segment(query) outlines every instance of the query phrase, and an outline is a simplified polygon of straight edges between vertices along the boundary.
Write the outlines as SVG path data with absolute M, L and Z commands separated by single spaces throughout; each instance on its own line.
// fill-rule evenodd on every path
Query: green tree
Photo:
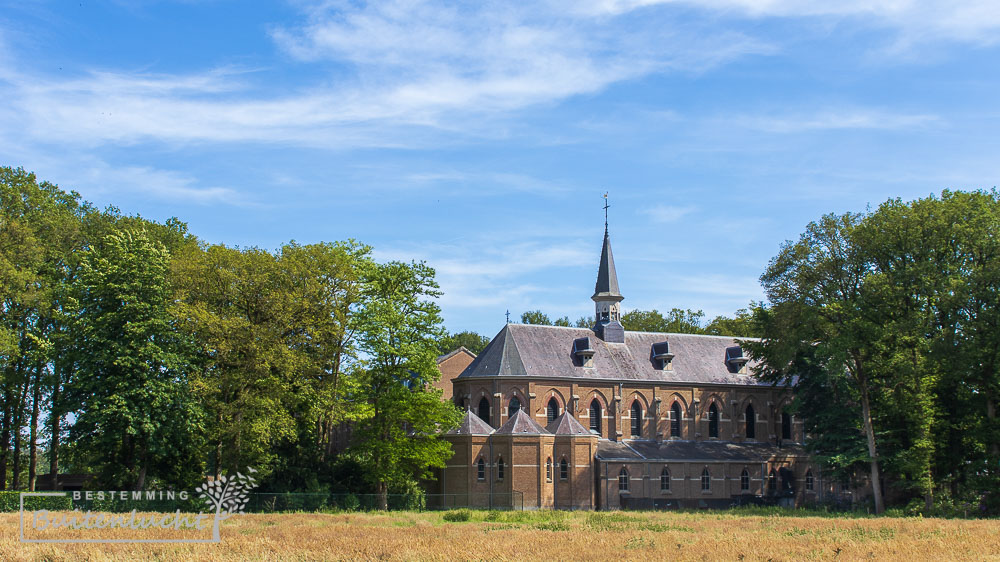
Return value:
M 865 279 L 870 270 L 871 262 L 853 238 L 862 216 L 853 214 L 824 216 L 820 221 L 810 223 L 797 242 L 784 244 L 761 278 L 770 306 L 756 309 L 757 321 L 764 339 L 758 342 L 746 341 L 742 343 L 749 354 L 762 362 L 756 373 L 764 379 L 783 385 L 796 380 L 797 396 L 811 391 L 823 393 L 830 387 L 842 388 L 860 404 L 858 424 L 866 440 L 870 473 L 876 512 L 881 513 L 884 509 L 881 486 L 881 468 L 872 408 L 881 382 L 871 366 L 883 328 L 881 321 L 866 305 Z M 829 385 L 816 384 L 808 377 L 815 369 L 799 374 L 794 369 L 806 362 L 822 365 L 822 376 L 831 380 Z
M 538 309 L 533 311 L 527 311 L 521 314 L 521 324 L 547 325 L 552 325 L 552 322 L 548 316 Z
M 760 337 L 753 322 L 753 313 L 748 309 L 744 308 L 736 311 L 733 317 L 718 316 L 711 320 L 704 328 L 704 333 L 711 335 L 746 337 Z M 751 303 L 751 309 L 759 305 L 755 303 Z
M 621 322 L 625 330 L 646 332 L 679 333 L 702 334 L 703 330 L 701 324 L 705 314 L 701 311 L 696 311 L 673 308 L 665 316 L 655 309 L 649 311 L 635 310 L 628 311 L 622 314 Z
M 443 334 L 439 308 L 432 300 L 440 295 L 434 280 L 434 270 L 421 263 L 390 262 L 372 267 L 367 280 L 367 294 L 360 310 L 359 344 L 365 360 L 357 374 L 360 381 L 355 399 L 367 407 L 367 415 L 358 424 L 358 439 L 350 450 L 361 462 L 374 485 L 382 509 L 386 509 L 388 488 L 431 476 L 430 468 L 443 466 L 452 453 L 450 445 L 438 436 L 458 424 L 461 415 L 452 403 L 440 401 L 440 391 L 429 385 L 440 377 L 436 362 L 438 351 L 437 342 Z
M 459 348 L 464 347 L 473 353 L 478 355 L 488 344 L 490 339 L 477 333 L 470 331 L 463 331 L 456 333 L 449 334 L 440 339 L 438 345 L 438 350 L 441 355 L 446 354 Z
M 188 388 L 190 347 L 175 331 L 168 310 L 167 271 L 170 257 L 163 245 L 150 240 L 143 231 L 125 231 L 109 234 L 98 245 L 83 252 L 78 279 L 73 286 L 73 313 L 69 326 L 76 368 L 65 388 L 68 402 L 76 404 L 71 434 L 78 445 L 92 452 L 102 485 L 140 490 L 153 476 L 172 481 L 190 481 L 202 472 L 194 454 L 201 436 L 202 415 Z

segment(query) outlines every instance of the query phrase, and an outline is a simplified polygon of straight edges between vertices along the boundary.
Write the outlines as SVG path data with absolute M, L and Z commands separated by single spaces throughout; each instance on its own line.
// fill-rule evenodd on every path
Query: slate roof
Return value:
M 549 433 L 560 435 L 592 435 L 592 433 L 575 419 L 569 412 L 565 412 L 554 419 L 546 428 Z
M 521 409 L 520 409 L 494 433 L 498 435 L 533 435 L 550 434 L 543 428 Z
M 494 431 L 492 427 L 476 415 L 470 411 L 466 411 L 465 415 L 459 425 L 454 429 L 448 432 L 447 435 L 490 435 Z
M 521 324 L 507 324 L 478 357 L 464 370 L 459 379 L 482 377 L 512 377 L 593 379 L 752 386 L 770 384 L 758 381 L 754 377 L 731 372 L 726 360 L 726 348 L 738 345 L 734 337 L 626 331 L 624 344 L 608 343 L 596 337 L 591 329 Z M 593 367 L 583 367 L 573 356 L 573 341 L 588 336 L 594 350 Z M 652 344 L 667 341 L 673 354 L 672 371 L 663 371 L 652 357 Z M 748 366 L 752 369 L 755 363 L 751 361 Z
M 628 460 L 639 461 L 644 460 L 667 461 L 721 461 L 755 463 L 764 462 L 776 455 L 806 456 L 807 454 L 801 446 L 784 446 L 780 448 L 770 443 L 740 443 L 713 441 L 664 441 L 659 443 L 652 441 L 629 440 L 619 442 L 600 440 L 598 444 L 597 458 L 604 460 Z
M 458 354 L 463 352 L 469 355 L 474 358 L 477 356 L 469 350 L 463 346 L 460 347 L 446 354 L 440 355 L 437 358 L 436 362 L 439 364 L 448 359 Z
M 595 292 L 592 298 L 605 297 L 621 297 L 619 290 L 617 276 L 608 233 L 606 230 L 605 233 L 600 261 L 598 276 L 595 286 Z

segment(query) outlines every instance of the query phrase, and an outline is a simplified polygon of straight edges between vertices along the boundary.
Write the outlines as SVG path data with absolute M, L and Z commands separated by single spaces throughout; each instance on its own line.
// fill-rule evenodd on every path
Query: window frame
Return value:
M 814 477 L 811 469 L 808 469 L 805 476 L 805 487 L 806 491 L 814 491 Z
M 630 409 L 630 429 L 632 438 L 642 438 L 642 406 L 638 400 L 634 400 Z
M 708 467 L 704 467 L 701 476 L 701 488 L 702 492 L 711 492 L 711 474 Z
M 546 462 L 546 482 L 552 482 L 552 460 L 550 456 Z
M 618 488 L 619 492 L 630 492 L 630 476 L 627 468 L 623 467 L 622 468 L 619 473 L 618 478 Z
M 486 477 L 486 469 L 485 462 L 482 456 L 480 456 L 477 462 L 477 481 L 485 481 Z
M 568 480 L 569 472 L 569 466 L 567 461 L 564 456 L 560 461 L 560 480 L 564 481 Z
M 752 403 L 751 403 L 746 406 L 744 413 L 745 417 L 745 439 L 756 439 L 756 413 Z
M 671 414 L 670 419 L 670 437 L 675 437 L 680 438 L 682 433 L 681 420 L 683 416 L 683 412 L 679 402 L 678 401 L 674 401 L 671 406 L 670 410 Z
M 554 396 L 550 398 L 546 407 L 547 423 L 552 423 L 559 415 L 559 404 Z M 555 406 L 554 411 L 553 410 L 553 405 Z
M 497 465 L 497 481 L 503 481 L 505 474 L 504 475 L 505 469 L 504 464 L 502 456 L 498 456 Z
M 714 402 L 711 402 L 708 412 L 709 436 L 711 438 L 719 438 L 719 412 Z
M 740 487 L 741 491 L 750 491 L 750 475 L 748 469 L 744 468 L 741 473 L 740 478 Z
M 668 492 L 671 490 L 670 481 L 670 472 L 668 467 L 664 467 L 661 471 L 660 478 L 660 492 Z
M 589 408 L 590 414 L 590 423 L 589 427 L 592 432 L 596 432 L 596 434 L 600 435 L 602 430 L 602 425 L 603 407 L 598 399 L 594 398 L 591 403 Z

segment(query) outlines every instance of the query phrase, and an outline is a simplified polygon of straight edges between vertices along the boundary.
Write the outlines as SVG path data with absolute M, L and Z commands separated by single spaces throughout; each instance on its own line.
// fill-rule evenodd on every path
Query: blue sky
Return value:
M 273 248 L 291 239 L 304 243 L 354 238 L 374 246 L 379 259 L 424 259 L 438 271 L 446 327 L 493 335 L 502 327 L 505 311 L 545 310 L 551 317 L 589 315 L 603 228 L 602 193 L 610 191 L 612 239 L 625 308 L 701 308 L 709 316 L 731 313 L 762 296 L 757 278 L 784 240 L 797 237 L 806 223 L 828 212 L 860 211 L 894 196 L 912 200 L 942 189 L 993 188 L 1000 172 L 1000 2 L 892 1 L 718 0 L 712 2 L 603 0 L 556 3 L 293 2 L 289 3 L 191 2 L 3 2 L 0 21 L 0 165 L 21 166 L 94 202 L 160 220 L 176 215 L 206 242 Z

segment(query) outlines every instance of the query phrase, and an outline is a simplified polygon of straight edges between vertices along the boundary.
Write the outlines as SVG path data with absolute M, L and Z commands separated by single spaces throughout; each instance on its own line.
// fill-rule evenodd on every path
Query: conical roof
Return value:
M 567 410 L 564 413 L 554 419 L 546 428 L 547 432 L 557 435 L 592 435 L 592 433 L 575 419 Z
M 520 409 L 494 433 L 498 435 L 507 434 L 513 435 L 522 434 L 536 435 L 545 434 L 549 434 L 549 432 L 537 423 L 527 414 Z
M 510 324 L 506 324 L 487 346 L 462 373 L 462 377 L 477 376 L 526 376 L 527 372 L 523 363 L 517 346 L 511 332 Z
M 465 415 L 459 426 L 447 433 L 447 435 L 490 435 L 494 431 L 492 427 L 478 416 L 470 411 L 466 411 Z
M 623 298 L 619 291 L 617 276 L 608 232 L 605 233 L 597 280 L 595 287 L 595 292 L 592 298 L 594 300 L 606 299 L 623 300 Z

